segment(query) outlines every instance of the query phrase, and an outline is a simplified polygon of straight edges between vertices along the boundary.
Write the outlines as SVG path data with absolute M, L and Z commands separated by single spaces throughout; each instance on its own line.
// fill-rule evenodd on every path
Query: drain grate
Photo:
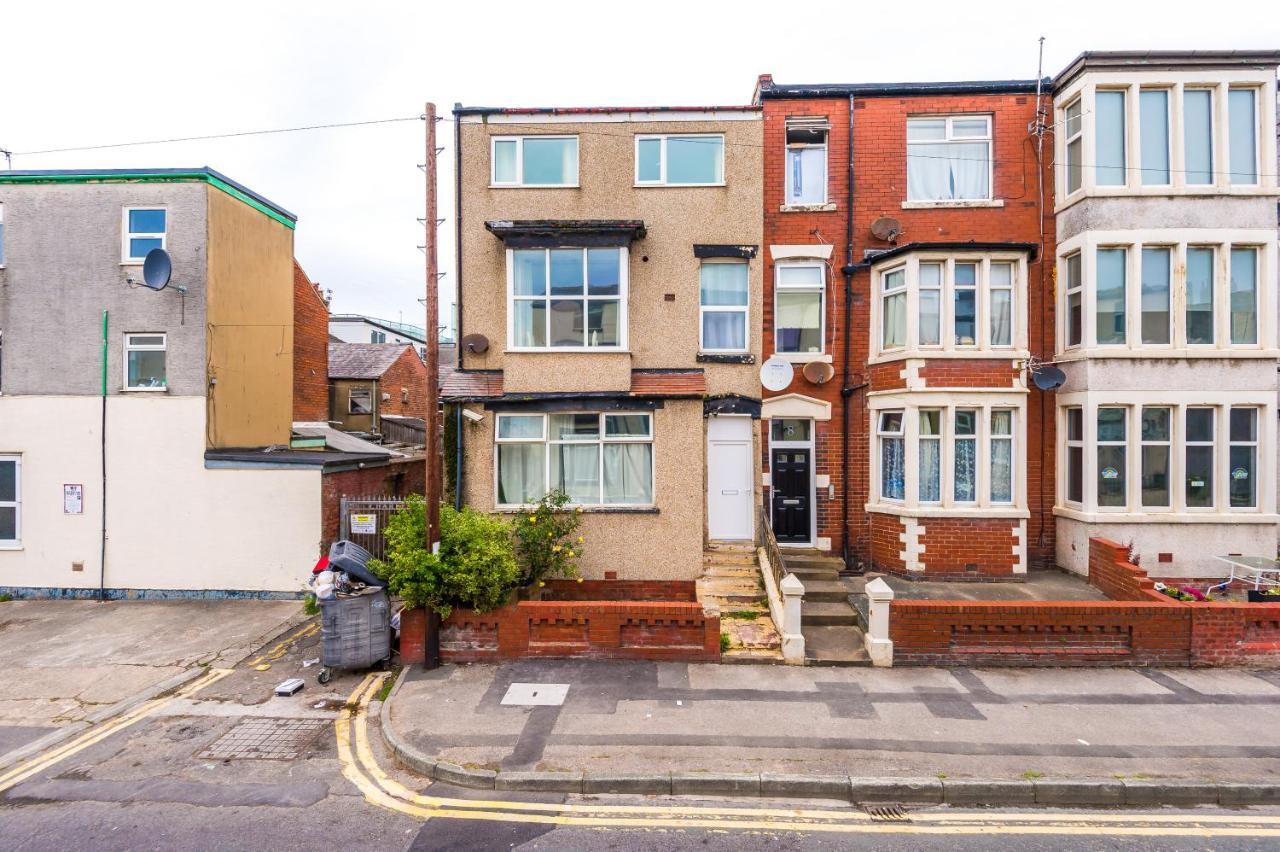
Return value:
M 253 718 L 242 721 L 196 756 L 202 759 L 293 759 L 299 756 L 328 724 L 328 720 L 320 719 Z
M 869 805 L 864 804 L 863 808 L 873 821 L 888 822 L 911 822 L 909 815 L 901 805 L 897 804 Z

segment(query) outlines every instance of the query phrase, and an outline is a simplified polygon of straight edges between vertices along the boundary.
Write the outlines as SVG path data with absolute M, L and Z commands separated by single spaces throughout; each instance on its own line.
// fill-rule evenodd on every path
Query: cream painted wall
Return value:
M 108 500 L 107 587 L 198 590 L 300 591 L 315 559 L 321 535 L 321 476 L 318 470 L 211 470 L 204 468 L 205 414 L 203 397 L 110 397 L 108 404 Z M 0 452 L 22 455 L 22 549 L 0 551 L 0 586 L 96 588 L 98 583 L 101 507 L 100 441 L 101 401 L 95 397 L 0 396 Z M 84 514 L 63 515 L 63 484 L 84 485 Z M 83 572 L 72 571 L 73 562 L 83 562 Z
M 1275 554 L 1277 547 L 1277 529 L 1275 524 L 1172 524 L 1090 523 L 1059 517 L 1057 521 L 1057 565 L 1078 574 L 1088 575 L 1088 541 L 1090 537 L 1102 537 L 1124 545 L 1131 545 L 1140 556 L 1140 567 L 1154 577 L 1210 578 L 1227 576 L 1230 567 L 1212 557 L 1234 553 L 1256 556 Z M 1157 560 L 1161 552 L 1172 553 L 1173 562 L 1162 563 Z

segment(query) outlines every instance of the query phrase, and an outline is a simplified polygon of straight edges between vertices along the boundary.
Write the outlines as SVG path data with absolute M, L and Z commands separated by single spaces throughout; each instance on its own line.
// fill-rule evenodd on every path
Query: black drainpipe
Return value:
M 455 338 L 456 368 L 462 370 L 464 348 L 461 342 L 462 336 L 463 296 L 462 277 L 462 174 L 461 139 L 461 125 L 455 111 L 454 130 L 455 185 L 455 294 L 456 316 Z M 463 405 L 459 401 L 455 406 L 455 509 L 461 511 L 463 504 L 463 453 L 464 431 Z
M 850 448 L 850 417 L 849 404 L 854 390 L 851 386 L 851 334 L 853 303 L 853 278 L 855 270 L 854 235 L 854 96 L 850 93 L 848 105 L 848 138 L 846 234 L 847 247 L 845 264 L 842 270 L 844 278 L 844 306 L 842 384 L 841 389 L 842 413 L 842 558 L 846 569 L 850 568 L 851 553 L 849 540 Z

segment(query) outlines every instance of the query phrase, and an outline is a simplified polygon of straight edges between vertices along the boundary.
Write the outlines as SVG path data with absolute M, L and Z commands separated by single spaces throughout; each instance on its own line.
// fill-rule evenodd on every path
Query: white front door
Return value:
M 707 429 L 708 537 L 713 540 L 752 540 L 754 523 L 752 419 L 748 417 L 730 416 L 714 416 L 708 419 Z

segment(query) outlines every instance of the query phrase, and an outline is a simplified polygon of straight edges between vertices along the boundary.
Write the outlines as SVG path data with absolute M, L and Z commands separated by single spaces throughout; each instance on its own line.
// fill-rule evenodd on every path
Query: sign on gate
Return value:
M 373 514 L 352 514 L 350 517 L 350 532 L 353 534 L 377 534 L 377 516 Z

